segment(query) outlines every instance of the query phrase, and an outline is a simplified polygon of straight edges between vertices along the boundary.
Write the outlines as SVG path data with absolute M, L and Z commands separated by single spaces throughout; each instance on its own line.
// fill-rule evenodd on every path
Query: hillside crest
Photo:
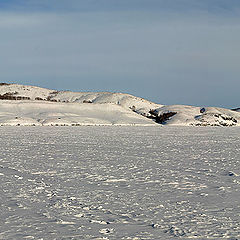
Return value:
M 239 109 L 230 110 L 230 109 L 207 107 L 202 108 L 193 106 L 175 105 L 166 106 L 154 103 L 139 97 L 123 93 L 99 92 L 82 92 L 60 91 L 37 87 L 16 84 L 0 83 L 0 125 L 155 125 L 159 124 L 166 125 L 195 126 L 240 126 L 240 114 Z

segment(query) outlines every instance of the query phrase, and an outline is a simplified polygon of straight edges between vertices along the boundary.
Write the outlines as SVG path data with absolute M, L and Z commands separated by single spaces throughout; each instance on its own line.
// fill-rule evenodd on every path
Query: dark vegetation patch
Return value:
M 39 98 L 41 97 L 36 97 L 35 100 L 38 100 L 43 101 L 45 99 Z
M 0 95 L 0 100 L 30 100 L 30 97 L 20 96 L 15 96 L 19 93 L 17 92 L 9 92 L 7 93 L 6 93 L 2 95 Z
M 136 112 L 136 108 L 133 104 L 133 106 L 128 107 L 134 112 Z
M 83 103 L 92 103 L 92 101 L 90 100 L 84 100 Z
M 197 123 L 193 123 L 192 125 L 197 126 L 235 126 L 237 124 L 238 120 L 231 116 L 229 116 L 217 113 L 211 114 L 213 113 L 208 113 L 210 114 L 206 114 L 202 115 L 202 118 L 198 118 L 198 122 Z M 215 118 L 214 121 L 214 122 L 208 120 L 207 116 L 213 116 Z
M 0 83 L 0 86 L 8 85 L 7 86 L 12 84 L 4 83 Z
M 233 111 L 240 111 L 240 108 L 236 108 L 234 109 L 230 109 Z
M 147 118 L 149 118 L 154 119 L 157 123 L 161 124 L 165 124 L 167 122 L 165 121 L 171 120 L 169 119 L 178 113 L 176 112 L 169 112 L 161 113 L 160 116 L 156 110 L 151 110 L 148 112 L 152 115 Z
M 223 120 L 232 121 L 235 123 L 237 123 L 237 120 L 234 118 L 230 116 L 223 115 L 219 114 L 214 114 L 214 116 L 218 118 L 222 118 Z
M 55 99 L 53 99 L 51 98 L 55 96 L 48 96 L 46 100 L 48 101 L 55 102 L 59 102 Z
M 58 91 L 54 91 L 50 93 L 52 95 L 56 95 L 60 92 Z
M 168 119 L 169 121 L 171 117 L 177 114 L 177 112 L 168 112 L 166 113 L 162 113 L 161 115 L 157 116 L 156 117 L 156 122 L 162 124 L 166 122 Z

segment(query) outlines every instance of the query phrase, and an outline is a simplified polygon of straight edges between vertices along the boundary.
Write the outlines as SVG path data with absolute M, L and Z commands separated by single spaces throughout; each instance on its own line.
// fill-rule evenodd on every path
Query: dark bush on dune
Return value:
M 11 84 L 5 83 L 0 83 L 0 86 L 8 85 L 12 85 Z
M 168 112 L 162 113 L 159 115 L 157 111 L 152 109 L 151 111 L 150 109 L 149 113 L 152 115 L 148 118 L 155 119 L 156 122 L 162 124 L 163 124 L 173 116 L 177 114 L 177 112 Z

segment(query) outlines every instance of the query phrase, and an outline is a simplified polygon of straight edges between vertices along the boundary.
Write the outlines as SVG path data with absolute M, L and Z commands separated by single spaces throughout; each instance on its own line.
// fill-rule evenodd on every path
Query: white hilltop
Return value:
M 52 90 L 33 86 L 29 86 L 14 84 L 0 84 L 0 125 L 86 125 L 157 125 L 154 120 L 144 117 L 146 116 L 150 116 L 149 111 L 163 105 L 156 104 L 141 98 L 126 94 L 121 93 L 99 92 L 82 92 L 60 91 Z
M 15 84 L 10 84 L 0 83 L 0 125 L 69 125 L 71 126 L 78 125 L 151 125 L 158 126 L 157 122 L 164 125 L 190 126 L 240 126 L 240 112 L 228 109 L 209 107 L 205 107 L 204 112 L 200 112 L 200 107 L 180 105 L 174 105 L 166 106 L 148 101 L 148 100 L 128 94 L 121 93 L 101 92 L 82 92 L 60 91 L 52 90 L 38 87 Z
M 171 105 L 169 106 L 165 106 L 155 109 L 153 114 L 158 117 L 158 118 L 163 124 L 181 126 L 240 126 L 240 112 L 235 111 L 228 109 L 213 107 L 205 107 L 204 110 L 200 107 L 189 106 L 185 105 Z
M 30 98 L 30 100 L 44 100 L 64 102 L 79 103 L 83 103 L 90 102 L 96 104 L 111 103 L 119 105 L 127 109 L 132 108 L 137 112 L 143 115 L 149 115 L 149 110 L 157 108 L 164 105 L 156 104 L 154 103 L 139 97 L 136 97 L 132 95 L 123 93 L 99 92 L 82 92 L 60 91 L 52 90 L 33 86 L 29 86 L 16 84 L 6 84 L 2 83 L 0 86 L 0 95 L 11 94 L 13 98 L 16 97 L 23 97 Z

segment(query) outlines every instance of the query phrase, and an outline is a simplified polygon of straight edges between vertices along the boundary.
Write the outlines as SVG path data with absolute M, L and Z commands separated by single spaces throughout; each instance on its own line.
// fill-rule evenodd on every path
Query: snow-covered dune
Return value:
M 151 124 L 156 125 L 156 122 L 161 124 L 185 126 L 240 126 L 240 114 L 239 109 L 232 110 L 228 109 L 209 107 L 204 108 L 204 112 L 200 107 L 177 105 L 166 106 L 154 103 L 142 98 L 133 96 L 129 94 L 105 92 L 82 92 L 60 91 L 53 90 L 32 86 L 0 83 L 0 125 L 81 125 L 85 124 L 90 125 L 103 125 L 115 124 L 120 125 L 147 125 Z
M 163 124 L 177 125 L 182 126 L 192 126 L 190 125 L 197 126 L 240 126 L 240 112 L 233 111 L 228 109 L 212 107 L 203 108 L 191 106 L 179 105 L 173 105 L 169 106 L 165 106 L 154 110 L 153 115 L 154 115 L 161 120 Z
M 120 93 L 102 92 L 82 92 L 60 91 L 52 90 L 33 86 L 29 86 L 14 84 L 0 84 L 0 96 L 3 96 L 4 99 L 9 99 L 9 100 L 17 98 L 29 98 L 29 100 L 43 100 L 64 102 L 91 103 L 95 104 L 104 103 L 111 103 L 115 104 L 120 105 L 126 109 L 130 108 L 136 112 L 145 116 L 149 116 L 149 110 L 161 107 L 162 105 L 151 102 L 142 98 L 136 97 L 129 94 Z
M 144 117 L 130 110 L 125 109 L 119 105 L 109 104 L 94 104 L 86 103 L 82 104 L 76 103 L 68 103 L 36 101 L 12 101 L 2 100 L 0 103 L 0 125 L 63 125 L 67 126 L 82 125 L 157 125 L 152 120 Z

